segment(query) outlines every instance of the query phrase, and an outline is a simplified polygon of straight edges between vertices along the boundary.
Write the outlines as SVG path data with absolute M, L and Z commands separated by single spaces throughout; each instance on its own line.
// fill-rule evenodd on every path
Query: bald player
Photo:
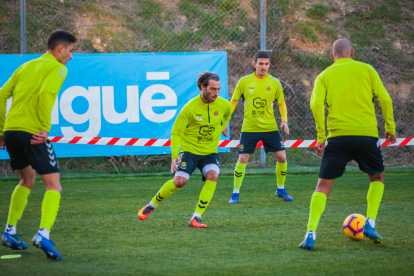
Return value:
M 367 217 L 363 233 L 371 239 L 371 243 L 375 244 L 382 243 L 384 239 L 376 232 L 375 221 L 384 190 L 384 167 L 382 154 L 378 137 L 377 123 L 374 104 L 374 98 L 379 101 L 385 121 L 385 138 L 392 144 L 396 142 L 395 125 L 393 117 L 392 101 L 383 84 L 378 74 L 373 67 L 367 64 L 353 60 L 354 51 L 350 42 L 346 39 L 339 39 L 334 43 L 331 57 L 335 62 L 316 78 L 310 104 L 315 120 L 318 135 L 317 139 L 316 150 L 317 155 L 322 156 L 317 187 L 311 199 L 309 219 L 305 239 L 299 246 L 300 248 L 312 250 L 316 237 L 316 231 L 321 215 L 325 209 L 326 201 L 335 180 L 343 175 L 346 164 L 353 159 L 358 163 L 360 170 L 368 174 L 370 185 L 367 197 L 368 206 Z M 325 101 L 329 112 L 327 120 L 328 134 L 328 140 L 326 137 L 325 122 Z M 324 147 L 327 139 L 328 145 Z

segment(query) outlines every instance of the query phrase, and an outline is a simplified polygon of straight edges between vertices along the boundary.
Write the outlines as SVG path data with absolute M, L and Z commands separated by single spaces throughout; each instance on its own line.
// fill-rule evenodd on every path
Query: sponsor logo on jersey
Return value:
M 253 106 L 258 109 L 260 108 L 264 108 L 266 105 L 266 101 L 265 99 L 261 99 L 259 96 L 257 99 L 256 97 L 253 101 Z
M 203 136 L 210 136 L 214 133 L 215 129 L 214 127 L 213 127 L 204 126 L 200 127 L 199 133 Z

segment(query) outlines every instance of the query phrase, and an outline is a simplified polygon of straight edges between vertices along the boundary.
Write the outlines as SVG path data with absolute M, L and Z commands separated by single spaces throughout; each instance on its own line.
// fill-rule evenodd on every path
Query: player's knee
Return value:
M 61 183 L 58 183 L 52 186 L 55 186 L 51 189 L 54 190 L 60 193 L 61 195 L 62 191 L 62 188 L 60 184 Z
M 239 157 L 238 161 L 241 163 L 247 163 L 249 159 L 249 156 L 239 155 Z
M 218 175 L 216 171 L 210 170 L 212 171 L 208 171 L 206 174 L 206 179 L 210 181 L 217 182 L 218 178 Z
M 31 188 L 33 187 L 35 182 L 35 178 L 29 179 L 31 178 L 27 179 L 28 178 L 24 179 L 21 179 L 20 183 L 19 184 L 19 185 L 29 189 L 33 189 Z
M 287 159 L 286 161 L 286 156 L 282 156 L 284 157 L 278 157 L 276 158 L 278 163 L 286 163 Z
M 382 172 L 382 173 L 374 175 L 369 175 L 370 182 L 376 181 L 384 183 L 384 172 Z
M 275 157 L 278 163 L 285 163 L 286 161 L 286 152 L 284 151 L 277 151 L 279 152 L 275 152 Z
M 178 178 L 174 179 L 174 185 L 178 188 L 182 188 L 186 184 L 188 180 L 184 178 Z
M 56 190 L 58 192 L 61 194 L 62 194 L 62 188 L 60 184 L 59 185 Z

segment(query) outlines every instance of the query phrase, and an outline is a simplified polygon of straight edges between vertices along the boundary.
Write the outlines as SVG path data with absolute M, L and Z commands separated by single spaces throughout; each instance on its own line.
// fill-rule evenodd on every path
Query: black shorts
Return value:
M 181 163 L 178 164 L 178 170 L 175 174 L 175 176 L 181 176 L 188 179 L 197 167 L 202 172 L 202 180 L 204 181 L 206 180 L 205 175 L 208 171 L 213 170 L 219 174 L 220 170 L 219 163 L 219 157 L 217 153 L 213 153 L 208 155 L 199 155 L 193 154 L 189 152 L 183 152 L 180 154 L 181 158 Z
M 320 167 L 319 178 L 326 179 L 334 179 L 342 176 L 345 171 L 345 166 L 349 161 L 354 160 L 358 163 L 360 170 L 366 173 L 373 175 L 379 174 L 384 171 L 384 163 L 379 139 L 374 137 L 364 136 L 340 136 L 328 139 L 328 143 L 324 151 Z
M 285 147 L 279 131 L 274 131 L 270 132 L 241 132 L 239 151 L 237 152 L 240 154 L 253 154 L 259 141 L 263 142 L 265 152 L 275 152 L 285 150 Z
M 37 145 L 31 145 L 31 142 L 33 134 L 21 131 L 4 131 L 4 140 L 10 157 L 11 165 L 14 170 L 19 169 L 23 169 L 31 165 L 34 170 L 40 175 L 55 173 L 59 173 L 59 167 L 57 163 L 57 159 L 52 145 L 48 139 L 46 143 Z

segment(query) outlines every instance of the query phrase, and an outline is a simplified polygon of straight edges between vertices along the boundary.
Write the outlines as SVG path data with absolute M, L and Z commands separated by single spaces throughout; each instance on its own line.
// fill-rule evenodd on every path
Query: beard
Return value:
M 214 102 L 214 98 L 213 100 L 208 94 L 206 89 L 204 90 L 203 91 L 203 95 L 206 100 L 210 103 Z

